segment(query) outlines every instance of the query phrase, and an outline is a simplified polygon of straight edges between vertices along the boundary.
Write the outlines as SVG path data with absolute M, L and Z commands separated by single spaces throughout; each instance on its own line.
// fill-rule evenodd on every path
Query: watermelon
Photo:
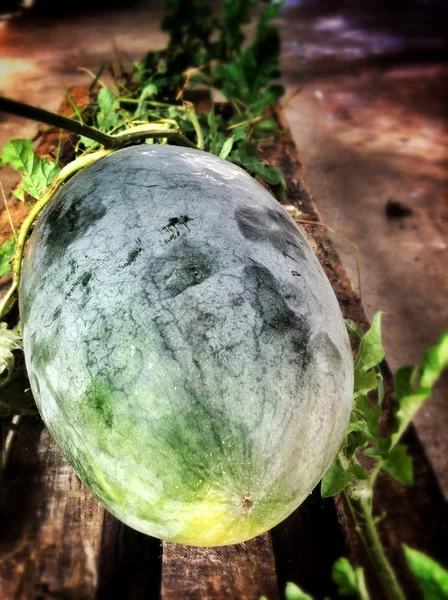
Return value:
M 309 495 L 331 463 L 345 435 L 352 404 L 353 368 L 350 344 L 335 295 L 314 254 L 297 225 L 268 191 L 240 168 L 205 152 L 172 146 L 144 145 L 121 149 L 78 173 L 54 196 L 41 215 L 27 245 L 20 287 L 20 306 L 27 370 L 38 407 L 51 435 L 80 478 L 107 509 L 126 524 L 149 535 L 186 545 L 213 546 L 239 543 L 259 535 L 285 519 Z

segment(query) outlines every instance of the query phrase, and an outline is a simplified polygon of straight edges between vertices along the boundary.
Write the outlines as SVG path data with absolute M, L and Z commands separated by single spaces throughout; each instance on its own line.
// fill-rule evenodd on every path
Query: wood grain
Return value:
M 93 598 L 98 582 L 97 558 L 101 547 L 102 528 L 104 509 L 80 482 L 74 472 L 57 449 L 40 421 L 30 419 L 21 429 L 10 460 L 6 478 L 3 483 L 7 486 L 1 508 L 2 518 L 0 542 L 0 598 L 15 600 L 40 600 L 48 598 L 72 598 L 78 600 L 87 600 Z
M 186 600 L 221 599 L 257 600 L 263 595 L 272 600 L 279 598 L 272 546 L 269 533 L 243 544 L 218 548 L 196 548 L 164 543 L 162 578 L 162 600 Z

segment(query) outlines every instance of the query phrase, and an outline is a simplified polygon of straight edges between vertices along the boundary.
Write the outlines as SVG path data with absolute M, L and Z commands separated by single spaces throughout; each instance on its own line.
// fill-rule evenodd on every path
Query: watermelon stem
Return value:
M 362 497 L 359 502 L 361 513 L 363 517 L 363 524 L 368 542 L 368 551 L 380 582 L 383 588 L 385 595 L 388 600 L 405 600 L 405 596 L 387 556 L 377 530 L 372 513 L 372 506 L 371 502 L 368 498 Z
M 204 137 L 203 132 L 198 119 L 193 103 L 185 101 L 184 103 L 186 111 L 194 128 L 197 138 L 197 145 L 198 149 L 203 150 L 204 148 Z
M 114 135 L 110 135 L 70 118 L 21 102 L 0 96 L 0 111 L 41 122 L 54 127 L 66 130 L 93 140 L 101 144 L 106 148 L 116 150 L 128 145 L 139 143 L 149 138 L 167 138 L 175 144 L 194 148 L 198 147 L 177 129 L 167 129 L 160 127 L 160 124 L 147 124 L 134 127 Z M 192 121 L 197 134 L 197 128 Z M 198 134 L 198 143 L 201 138 Z M 189 113 L 192 120 L 192 114 Z
M 405 595 L 397 578 L 390 562 L 385 552 L 384 547 L 379 536 L 376 524 L 377 519 L 373 517 L 372 510 L 372 493 L 368 496 L 359 491 L 356 485 L 350 484 L 343 492 L 348 507 L 355 525 L 355 529 L 364 547 L 374 569 L 378 581 L 383 589 L 386 600 L 405 600 Z

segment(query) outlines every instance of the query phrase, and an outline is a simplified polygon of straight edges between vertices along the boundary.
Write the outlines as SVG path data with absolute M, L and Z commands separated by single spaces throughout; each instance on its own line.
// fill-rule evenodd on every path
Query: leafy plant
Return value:
M 360 599 L 358 600 L 369 600 L 369 595 L 366 586 L 363 569 L 359 567 L 353 568 L 349 561 L 345 558 L 340 558 L 334 565 L 332 571 L 332 579 L 337 584 L 339 597 L 355 597 Z
M 413 481 L 412 461 L 405 445 L 399 443 L 402 435 L 422 404 L 432 394 L 432 389 L 444 369 L 448 367 L 448 331 L 443 333 L 438 343 L 427 350 L 420 365 L 413 367 L 403 367 L 396 372 L 393 399 L 393 426 L 389 434 L 385 436 L 380 427 L 380 418 L 384 409 L 384 390 L 380 366 L 385 354 L 381 338 L 381 312 L 374 316 L 370 329 L 365 333 L 351 320 L 346 321 L 347 329 L 360 345 L 354 364 L 354 402 L 348 430 L 340 450 L 321 482 L 321 493 L 324 498 L 343 492 L 357 531 L 375 570 L 386 598 L 396 600 L 405 598 L 392 566 L 386 556 L 376 526 L 378 519 L 373 513 L 374 485 L 377 477 L 382 469 L 401 484 L 410 485 Z M 439 564 L 424 554 L 404 546 L 405 556 L 409 567 L 422 588 L 425 600 L 439 600 L 448 599 L 448 572 Z M 346 558 L 341 558 L 333 565 L 332 578 L 337 585 L 338 597 L 354 597 L 360 600 L 370 600 L 363 569 L 359 567 L 353 567 Z M 311 596 L 292 583 L 288 583 L 285 592 L 286 600 L 314 600 Z M 367 467 L 367 460 L 374 464 Z
M 242 112 L 249 114 L 259 114 L 264 105 L 273 104 L 283 93 L 283 87 L 273 83 L 279 77 L 280 36 L 271 22 L 278 14 L 283 4 L 282 0 L 263 1 L 267 5 L 262 11 L 257 24 L 254 38 L 251 44 L 244 46 L 245 38 L 243 27 L 251 22 L 251 10 L 260 4 L 259 0 L 223 0 L 219 14 L 214 16 L 209 6 L 202 0 L 171 0 L 166 2 L 167 13 L 162 23 L 162 29 L 170 35 L 168 46 L 162 51 L 148 53 L 143 60 L 135 65 L 140 90 L 150 85 L 153 95 L 170 102 L 188 85 L 204 84 L 219 91 Z
M 360 600 L 372 600 L 367 589 L 363 569 L 359 567 L 355 569 L 346 558 L 342 557 L 335 562 L 332 571 L 332 580 L 337 585 L 338 597 L 344 598 L 347 597 L 356 598 Z M 307 593 L 294 583 L 288 581 L 285 591 L 285 600 L 314 600 L 312 596 Z M 259 600 L 268 600 L 263 597 Z M 324 600 L 330 600 L 328 597 Z
M 3 244 L 0 247 L 0 278 L 12 271 L 12 262 L 14 255 L 16 247 L 16 236 L 14 233 L 13 236 Z
M 27 193 L 35 199 L 39 199 L 51 184 L 59 172 L 60 168 L 57 162 L 53 162 L 46 158 L 39 157 L 34 153 L 31 140 L 16 139 L 9 142 L 4 146 L 1 157 L 1 166 L 11 165 L 15 169 L 23 176 L 20 185 L 13 192 L 16 197 L 23 201 L 25 200 L 25 193 Z
M 385 553 L 376 528 L 376 518 L 373 513 L 374 484 L 378 475 L 382 469 L 400 483 L 408 485 L 413 483 L 412 461 L 405 445 L 399 443 L 402 435 L 422 404 L 431 394 L 433 386 L 444 369 L 448 367 L 448 331 L 443 334 L 438 343 L 426 352 L 420 365 L 416 367 L 404 367 L 398 370 L 395 376 L 395 390 L 392 396 L 394 421 L 391 433 L 387 436 L 381 431 L 380 422 L 384 393 L 379 365 L 385 356 L 381 339 L 381 314 L 377 313 L 369 330 L 365 335 L 352 321 L 346 324 L 359 343 L 359 349 L 355 362 L 354 404 L 348 431 L 341 449 L 321 483 L 321 495 L 327 497 L 343 492 L 361 539 L 369 554 L 387 598 L 396 599 L 405 597 Z M 367 469 L 365 456 L 374 463 Z M 376 391 L 376 402 L 371 396 Z
M 436 562 L 422 553 L 408 547 L 404 545 L 404 551 L 408 566 L 419 583 L 424 595 L 424 600 L 448 600 L 448 571 Z

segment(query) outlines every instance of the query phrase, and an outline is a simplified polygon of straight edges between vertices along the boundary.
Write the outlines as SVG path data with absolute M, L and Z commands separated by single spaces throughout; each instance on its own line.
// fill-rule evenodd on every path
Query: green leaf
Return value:
M 448 330 L 441 335 L 438 343 L 427 350 L 419 367 L 405 366 L 398 370 L 395 376 L 395 390 L 392 396 L 395 404 L 395 430 L 391 437 L 391 446 L 395 445 L 425 400 L 430 397 L 434 385 L 441 374 L 448 366 Z
M 358 448 L 362 448 L 366 445 L 367 441 L 364 432 L 360 431 L 352 431 L 348 433 L 345 445 L 346 456 L 349 461 L 351 459 Z
M 382 344 L 381 331 L 381 313 L 379 312 L 374 317 L 370 328 L 361 340 L 359 350 L 354 365 L 355 371 L 359 371 L 366 372 L 378 365 L 384 358 L 384 349 Z
M 0 278 L 12 271 L 12 262 L 14 255 L 16 246 L 16 242 L 17 238 L 14 234 L 10 239 L 3 243 L 0 247 Z
M 158 88 L 152 81 L 142 88 L 140 95 L 137 108 L 134 117 L 138 117 L 142 114 L 146 100 L 153 97 L 157 94 Z
M 448 367 L 448 331 L 445 331 L 436 345 L 428 349 L 424 356 L 420 369 L 421 373 L 420 380 L 420 387 L 427 388 L 433 387 L 444 369 Z
M 364 469 L 359 465 L 355 464 L 346 469 L 344 469 L 340 463 L 339 457 L 337 456 L 322 479 L 321 486 L 321 496 L 325 498 L 333 496 L 343 491 L 348 484 L 354 479 L 363 480 L 369 476 Z
M 378 404 L 381 406 L 383 402 L 385 397 L 385 393 L 384 382 L 382 375 L 377 370 L 377 386 L 378 400 Z
M 99 143 L 94 140 L 92 140 L 92 139 L 85 136 L 80 136 L 79 141 L 84 147 L 84 148 L 88 149 L 93 146 Z
M 255 133 L 259 136 L 263 136 L 267 133 L 271 133 L 276 131 L 279 129 L 279 125 L 277 121 L 271 117 L 267 117 L 255 124 Z
M 407 447 L 403 445 L 397 445 L 392 449 L 387 458 L 383 463 L 382 467 L 397 481 L 405 485 L 413 485 L 413 471 L 412 458 L 407 453 Z
M 286 600 L 313 600 L 312 596 L 306 593 L 302 590 L 294 583 L 288 582 L 286 586 L 285 595 Z
M 364 336 L 365 335 L 363 331 L 353 320 L 349 319 L 345 319 L 345 323 L 347 330 L 349 334 L 354 336 L 357 341 L 360 342 Z
M 120 114 L 116 112 L 119 108 L 119 103 L 118 99 L 112 91 L 104 87 L 99 91 L 97 100 L 99 108 L 99 111 L 97 117 L 98 128 L 103 132 L 107 132 L 114 127 L 120 124 L 122 121 Z
M 227 158 L 231 151 L 234 143 L 234 138 L 233 136 L 225 140 L 225 141 L 219 154 L 220 158 L 225 159 Z
M 258 155 L 257 147 L 253 144 L 249 143 L 244 143 L 239 146 L 237 150 L 232 152 L 229 156 L 230 161 L 241 166 L 253 176 L 258 176 L 268 184 L 279 201 L 283 201 L 285 196 L 286 183 L 280 170 L 273 165 L 262 162 Z
M 21 350 L 22 348 L 21 336 L 14 331 L 8 329 L 6 323 L 2 322 L 0 325 L 0 385 L 4 385 L 11 377 L 14 369 L 15 359 L 12 350 Z
M 360 341 L 359 349 L 354 366 L 354 396 L 355 398 L 361 395 L 367 395 L 371 390 L 379 389 L 379 402 L 382 402 L 384 395 L 384 389 L 382 383 L 382 376 L 378 366 L 384 357 L 384 350 L 381 337 L 381 313 L 377 313 L 374 318 L 371 326 L 367 333 L 363 334 L 359 327 L 351 321 L 346 322 L 347 329 L 351 333 Z
M 256 113 L 260 111 L 264 106 L 270 106 L 274 105 L 280 97 L 284 95 L 284 86 L 275 85 L 270 87 L 262 93 L 259 99 L 251 104 L 250 108 L 252 112 Z
M 380 442 L 382 438 L 379 429 L 379 421 L 381 413 L 381 407 L 377 404 L 371 406 L 366 395 L 358 396 L 355 401 L 354 414 L 358 419 L 358 430 L 363 431 L 368 437 Z
M 354 569 L 350 563 L 346 558 L 342 557 L 335 562 L 332 571 L 332 578 L 338 587 L 338 594 L 343 597 L 352 596 L 359 598 L 359 600 L 371 600 L 367 589 L 363 569 L 359 567 Z
M 376 371 L 373 369 L 367 372 L 360 370 L 355 369 L 354 376 L 354 398 L 357 398 L 359 396 L 365 396 L 369 392 L 377 388 L 378 381 Z
M 415 577 L 419 583 L 424 595 L 424 600 L 448 600 L 448 571 L 435 561 L 424 554 L 408 547 L 404 545 L 405 556 L 409 567 Z
M 30 140 L 17 139 L 9 142 L 3 148 L 1 159 L 2 165 L 10 165 L 22 174 L 22 180 L 20 186 L 12 192 L 23 202 L 25 192 L 37 199 L 46 191 L 60 171 L 60 167 L 55 163 L 46 158 L 38 157 L 34 151 Z

